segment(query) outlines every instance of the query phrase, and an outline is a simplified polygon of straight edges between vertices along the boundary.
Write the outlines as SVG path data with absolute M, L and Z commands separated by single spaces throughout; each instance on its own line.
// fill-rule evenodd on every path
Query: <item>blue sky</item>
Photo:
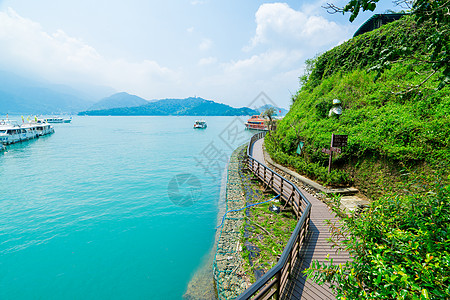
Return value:
M 126 1 L 106 0 L 96 1 L 88 0 L 66 1 L 0 0 L 0 69 L 10 70 L 24 76 L 34 76 L 51 82 L 79 86 L 86 84 L 110 87 L 118 91 L 124 91 L 149 99 L 172 98 L 183 98 L 195 95 L 236 106 L 246 106 L 263 90 L 275 103 L 287 108 L 290 103 L 290 93 L 295 94 L 299 87 L 298 78 L 303 72 L 304 61 L 349 39 L 357 29 L 373 13 L 364 13 L 353 23 L 348 22 L 348 16 L 330 15 L 321 6 L 327 1 L 241 1 L 185 0 L 173 1 L 133 0 Z M 385 1 L 375 12 L 381 12 L 393 8 L 391 2 Z M 336 1 L 335 5 L 343 5 L 345 1 Z

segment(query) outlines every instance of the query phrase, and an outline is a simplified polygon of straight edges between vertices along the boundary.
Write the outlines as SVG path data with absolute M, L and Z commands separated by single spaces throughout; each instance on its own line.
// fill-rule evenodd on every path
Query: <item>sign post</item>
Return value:
M 328 175 L 331 171 L 332 158 L 333 152 L 340 153 L 342 152 L 341 147 L 343 147 L 347 146 L 348 135 L 338 135 L 332 134 L 330 149 L 323 148 L 322 151 L 324 153 L 329 154 L 329 158 Z

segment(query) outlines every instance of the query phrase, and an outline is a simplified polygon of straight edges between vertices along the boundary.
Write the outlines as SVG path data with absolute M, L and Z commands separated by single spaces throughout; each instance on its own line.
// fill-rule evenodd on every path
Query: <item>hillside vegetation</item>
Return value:
M 450 143 L 450 88 L 443 80 L 447 66 L 437 67 L 425 61 L 431 36 L 439 30 L 448 36 L 448 24 L 423 23 L 419 27 L 412 17 L 405 17 L 398 21 L 357 37 L 308 62 L 308 71 L 301 79 L 303 85 L 294 98 L 290 112 L 278 125 L 277 131 L 270 134 L 265 140 L 266 147 L 275 160 L 296 169 L 300 173 L 329 184 L 354 184 L 373 200 L 370 206 L 359 215 L 349 215 L 340 211 L 340 202 L 337 196 L 330 205 L 340 217 L 339 226 L 329 224 L 336 247 L 348 251 L 353 259 L 345 264 L 314 263 L 307 273 L 318 281 L 329 283 L 338 299 L 450 299 L 450 187 L 449 183 Z M 335 158 L 332 174 L 327 174 L 328 156 L 319 150 L 330 147 L 331 133 L 348 134 L 348 146 Z M 342 101 L 343 112 L 340 118 L 327 116 L 335 97 Z M 300 140 L 305 143 L 301 156 L 295 153 Z M 399 45 L 412 51 L 406 55 Z M 388 68 L 379 73 L 381 63 Z
M 359 36 L 335 48 L 308 62 L 310 71 L 300 78 L 304 85 L 295 96 L 289 113 L 279 124 L 276 132 L 271 134 L 271 138 L 266 139 L 266 147 L 276 161 L 294 168 L 300 173 L 327 184 L 335 185 L 346 184 L 353 184 L 357 186 L 370 197 L 376 197 L 395 187 L 397 183 L 403 181 L 411 172 L 424 174 L 439 173 L 440 178 L 447 180 L 450 158 L 450 90 L 448 85 L 437 91 L 439 73 L 435 74 L 427 82 L 423 82 L 431 73 L 430 64 L 421 62 L 411 57 L 419 57 L 427 51 L 428 38 L 435 29 L 432 25 L 418 27 L 412 17 L 405 17 L 400 20 L 384 26 L 377 30 Z M 332 133 L 348 135 L 348 146 L 343 149 L 342 154 L 334 156 L 332 173 L 327 175 L 328 156 L 319 150 L 329 147 Z M 401 42 L 411 47 L 414 52 L 406 59 L 395 58 L 396 52 L 391 50 L 389 68 L 382 73 L 376 71 L 386 51 Z M 328 112 L 335 98 L 341 100 L 344 114 L 339 118 L 328 118 Z M 305 143 L 301 156 L 295 153 L 300 140 Z

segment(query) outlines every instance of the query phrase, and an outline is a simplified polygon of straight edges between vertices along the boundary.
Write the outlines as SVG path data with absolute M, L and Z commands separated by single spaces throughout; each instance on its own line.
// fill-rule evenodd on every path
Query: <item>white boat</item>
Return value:
M 37 120 L 24 123 L 20 125 L 15 121 L 7 119 L 8 120 L 0 120 L 0 144 L 11 144 L 36 138 L 43 135 L 49 134 L 54 132 L 54 129 L 49 124 L 42 120 Z
M 194 124 L 194 129 L 203 129 L 207 128 L 207 124 L 205 120 L 196 120 Z
M 64 119 L 61 117 L 51 117 L 49 118 L 45 118 L 44 120 L 49 123 L 64 123 Z
M 15 121 L 11 120 L 2 120 L 0 123 L 0 142 L 3 144 L 10 144 L 37 137 L 38 136 L 34 128 L 26 126 L 23 127 Z
M 34 125 L 39 136 L 42 136 L 54 133 L 54 128 L 47 122 L 43 119 L 37 119 L 31 123 L 29 123 Z
M 56 116 L 52 117 L 46 118 L 43 120 L 49 123 L 70 123 L 72 120 L 72 118 L 68 119 L 65 119 L 61 117 L 57 117 Z

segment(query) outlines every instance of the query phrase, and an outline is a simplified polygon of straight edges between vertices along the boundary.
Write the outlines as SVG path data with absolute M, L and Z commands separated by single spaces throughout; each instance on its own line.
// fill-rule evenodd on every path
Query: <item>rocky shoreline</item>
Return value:
M 244 222 L 244 210 L 236 212 L 228 212 L 224 220 L 220 230 L 216 253 L 213 264 L 213 272 L 219 299 L 233 299 L 240 295 L 250 284 L 243 268 L 243 261 L 241 253 L 243 248 L 241 244 L 242 229 Z M 239 173 L 240 163 L 244 158 L 243 151 L 247 146 L 243 145 L 235 150 L 231 156 L 228 168 L 226 192 L 226 211 L 236 210 L 245 207 L 246 202 Z
M 215 281 L 212 275 L 213 267 L 213 261 L 215 256 L 217 244 L 219 237 L 220 231 L 217 229 L 215 236 L 214 244 L 208 254 L 205 256 L 204 261 L 197 271 L 194 274 L 188 284 L 187 289 L 182 299 L 191 300 L 206 300 L 217 299 L 217 293 Z M 218 202 L 218 213 L 216 226 L 219 226 L 226 209 L 226 197 L 227 173 L 228 165 L 224 171 L 221 180 L 220 196 Z

